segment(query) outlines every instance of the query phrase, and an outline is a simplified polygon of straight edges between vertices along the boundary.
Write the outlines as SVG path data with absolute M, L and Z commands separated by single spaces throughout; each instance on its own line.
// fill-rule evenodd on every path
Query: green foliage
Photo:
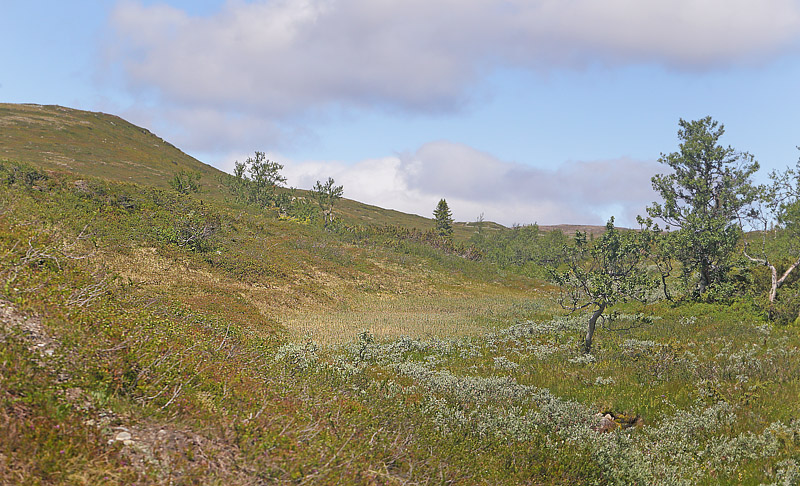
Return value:
M 163 236 L 167 241 L 180 247 L 189 249 L 198 252 L 209 252 L 215 248 L 214 235 L 220 230 L 220 221 L 218 215 L 210 214 L 201 207 L 196 210 L 190 210 L 187 214 L 182 214 L 174 220 L 167 228 L 167 232 Z
M 285 219 L 301 223 L 306 224 L 319 220 L 320 216 L 320 212 L 319 207 L 312 202 L 309 198 L 297 195 L 297 190 L 293 188 L 287 193 L 283 193 L 279 199 L 279 205 L 281 213 L 281 217 Z
M 249 157 L 243 162 L 236 161 L 233 176 L 223 177 L 224 181 L 236 198 L 243 202 L 263 208 L 273 207 L 279 205 L 279 195 L 276 189 L 286 183 L 286 178 L 279 173 L 284 165 L 268 160 L 263 152 L 256 151 L 254 157 Z
M 497 264 L 502 268 L 512 270 L 521 274 L 539 278 L 549 277 L 545 267 L 559 264 L 562 254 L 562 250 L 567 241 L 566 235 L 560 230 L 546 231 L 541 231 L 538 225 L 515 226 L 509 230 L 476 233 L 469 241 L 482 253 L 485 260 Z
M 789 286 L 796 278 L 794 272 L 800 264 L 800 161 L 795 169 L 787 168 L 784 172 L 772 171 L 770 175 L 771 184 L 760 188 L 758 202 L 746 217 L 757 230 L 744 241 L 744 256 L 752 262 L 767 267 L 770 273 L 770 282 L 766 287 L 769 314 L 781 322 L 793 321 L 795 317 L 788 318 L 787 311 L 797 316 L 797 305 L 792 297 L 778 299 L 778 289 Z M 750 245 L 756 240 L 760 240 L 760 245 L 754 247 Z
M 394 225 L 374 226 L 367 226 L 343 224 L 337 228 L 338 233 L 355 242 L 372 242 L 387 246 L 396 250 L 419 253 L 434 257 L 435 253 L 427 252 L 420 252 L 418 246 L 409 247 L 409 243 L 436 250 L 444 254 L 458 256 L 467 260 L 476 261 L 480 260 L 485 256 L 479 247 L 471 243 L 464 243 L 454 242 L 452 238 L 445 237 L 433 229 L 427 230 L 422 230 L 415 228 L 407 228 Z
M 36 168 L 27 165 L 17 164 L 10 165 L 2 165 L 2 173 L 3 179 L 6 185 L 12 185 L 16 183 L 20 183 L 29 189 L 49 179 L 49 177 Z
M 671 242 L 674 257 L 681 262 L 684 279 L 688 283 L 697 281 L 696 296 L 702 295 L 710 286 L 723 283 L 731 264 L 730 259 L 742 234 L 738 219 L 745 208 L 755 199 L 757 192 L 750 179 L 759 167 L 753 156 L 718 144 L 719 139 L 724 133 L 724 126 L 707 117 L 697 121 L 680 120 L 678 135 L 681 140 L 679 152 L 662 155 L 659 161 L 672 169 L 673 173 L 654 176 L 652 180 L 654 189 L 663 197 L 663 204 L 655 203 L 647 210 L 651 216 L 679 229 Z
M 335 186 L 335 181 L 330 176 L 324 184 L 319 181 L 316 182 L 311 192 L 312 197 L 316 200 L 323 214 L 324 221 L 326 226 L 334 221 L 334 214 L 333 210 L 335 202 L 342 198 L 343 192 L 343 186 Z
M 800 323 L 800 289 L 796 283 L 784 285 L 784 290 L 780 292 L 775 300 L 770 307 L 770 317 L 776 324 L 785 325 L 796 323 Z
M 441 199 L 438 203 L 433 213 L 436 232 L 441 236 L 445 238 L 452 238 L 453 232 L 453 221 L 452 214 L 445 199 Z
M 787 168 L 782 172 L 774 171 L 770 173 L 771 184 L 762 192 L 762 200 L 777 223 L 771 233 L 776 244 L 780 246 L 781 254 L 786 258 L 796 262 L 800 252 L 800 160 L 794 169 Z
M 200 172 L 189 172 L 182 170 L 178 172 L 177 171 L 170 181 L 170 187 L 181 194 L 197 193 L 200 189 L 198 183 L 201 177 Z

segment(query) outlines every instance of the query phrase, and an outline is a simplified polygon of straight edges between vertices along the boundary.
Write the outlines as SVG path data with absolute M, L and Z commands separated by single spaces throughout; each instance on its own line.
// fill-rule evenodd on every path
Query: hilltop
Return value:
M 77 110 L 58 106 L 48 106 L 28 104 L 0 104 L 0 156 L 7 159 L 33 163 L 43 168 L 67 170 L 84 175 L 167 188 L 169 179 L 175 171 L 183 170 L 200 172 L 203 176 L 202 184 L 207 187 L 213 186 L 213 180 L 222 172 L 193 158 L 146 129 L 134 125 L 114 115 Z

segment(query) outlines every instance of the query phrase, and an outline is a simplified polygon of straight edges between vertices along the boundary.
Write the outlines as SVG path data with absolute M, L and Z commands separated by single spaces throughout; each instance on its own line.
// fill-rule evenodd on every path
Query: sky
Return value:
M 753 154 L 760 163 L 759 182 L 766 181 L 768 172 L 796 164 L 800 151 L 800 0 L 174 0 L 170 1 L 0 0 L 0 102 L 51 104 L 116 114 L 161 136 L 202 161 L 229 172 L 235 163 L 260 150 L 282 165 L 290 186 L 307 189 L 330 176 L 344 186 L 345 198 L 430 217 L 439 199 L 446 199 L 457 221 L 483 219 L 504 224 L 603 224 L 611 216 L 627 227 L 658 197 L 649 183 L 653 174 L 669 172 L 658 157 L 678 150 L 677 122 L 711 116 L 726 127 L 721 143 Z

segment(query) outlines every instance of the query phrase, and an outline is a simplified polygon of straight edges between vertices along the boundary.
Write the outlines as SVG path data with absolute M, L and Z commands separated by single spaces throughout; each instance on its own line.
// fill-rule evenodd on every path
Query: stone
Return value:
M 614 419 L 610 414 L 606 414 L 601 418 L 596 430 L 601 433 L 606 433 L 611 431 L 617 428 L 617 424 Z
M 126 431 L 123 431 L 116 434 L 115 439 L 117 441 L 127 441 L 132 439 L 132 437 L 130 433 Z
M 75 188 L 81 192 L 87 193 L 91 191 L 90 187 L 87 181 L 83 180 L 75 180 L 74 183 Z

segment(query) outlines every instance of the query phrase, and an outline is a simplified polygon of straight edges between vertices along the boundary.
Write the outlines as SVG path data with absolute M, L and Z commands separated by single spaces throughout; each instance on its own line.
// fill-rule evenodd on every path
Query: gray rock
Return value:
M 126 431 L 123 431 L 116 434 L 115 439 L 117 441 L 124 441 L 122 442 L 128 441 L 132 439 L 132 437 L 130 433 Z
M 617 424 L 613 418 L 610 414 L 605 414 L 600 420 L 596 430 L 599 432 L 604 433 L 609 432 L 617 428 Z

